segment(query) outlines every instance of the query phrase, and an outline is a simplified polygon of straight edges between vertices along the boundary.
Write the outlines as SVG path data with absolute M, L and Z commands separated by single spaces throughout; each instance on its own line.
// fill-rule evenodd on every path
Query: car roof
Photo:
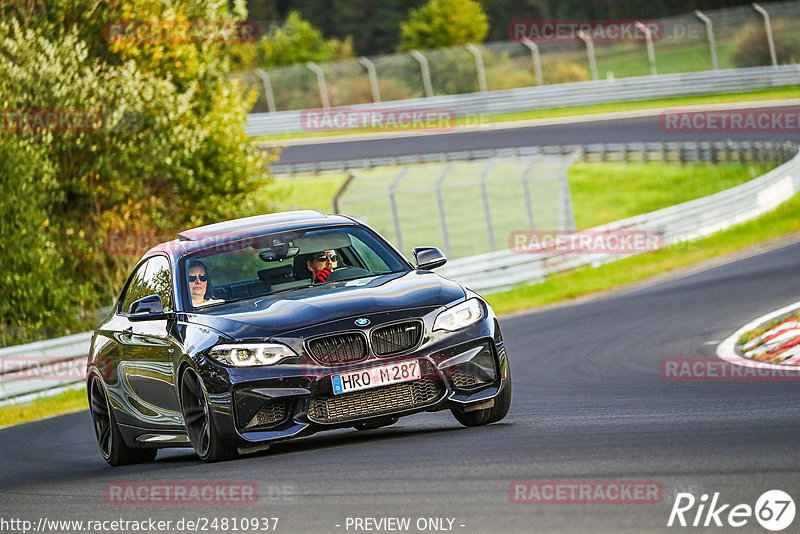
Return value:
M 181 256 L 187 253 L 218 244 L 261 235 L 268 232 L 276 232 L 300 229 L 308 227 L 321 227 L 347 224 L 352 225 L 357 223 L 349 217 L 338 215 L 325 215 L 313 210 L 299 210 L 294 211 L 266 214 L 220 222 L 181 231 L 178 235 L 178 239 L 154 246 L 146 255 L 159 251 L 171 251 L 174 256 Z

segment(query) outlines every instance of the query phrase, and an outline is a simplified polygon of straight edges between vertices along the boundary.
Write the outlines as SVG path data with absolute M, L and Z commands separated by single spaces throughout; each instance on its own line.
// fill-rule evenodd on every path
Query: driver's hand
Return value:
M 319 271 L 312 282 L 316 283 L 324 283 L 333 270 L 332 268 L 326 267 Z

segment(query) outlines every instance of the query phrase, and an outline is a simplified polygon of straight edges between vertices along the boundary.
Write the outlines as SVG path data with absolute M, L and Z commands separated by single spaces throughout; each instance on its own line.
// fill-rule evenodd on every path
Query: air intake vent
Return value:
M 413 349 L 420 341 L 423 329 L 423 324 L 419 321 L 409 321 L 374 329 L 371 337 L 373 350 L 377 356 L 385 356 L 399 353 Z
M 310 354 L 315 360 L 323 364 L 332 365 L 363 361 L 367 356 L 367 342 L 364 334 L 353 332 L 326 336 L 313 339 L 307 342 L 307 347 Z
M 369 390 L 355 392 L 337 396 L 329 396 L 317 397 L 311 401 L 308 412 L 308 417 L 312 420 L 323 423 L 332 423 L 358 419 L 376 415 L 380 415 L 429 405 L 442 396 L 443 388 L 440 380 L 433 380 L 423 379 L 410 382 L 392 385 Z

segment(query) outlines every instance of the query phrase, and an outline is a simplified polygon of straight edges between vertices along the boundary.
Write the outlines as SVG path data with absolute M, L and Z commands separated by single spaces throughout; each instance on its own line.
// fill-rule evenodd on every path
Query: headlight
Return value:
M 219 361 L 228 365 L 241 366 L 274 365 L 286 358 L 296 356 L 296 353 L 292 349 L 285 345 L 276 343 L 251 343 L 247 344 L 233 344 L 219 345 L 212 348 L 209 352 L 210 356 Z
M 455 331 L 466 327 L 476 323 L 484 317 L 483 307 L 477 299 L 473 298 L 440 313 L 436 318 L 434 322 L 433 330 L 440 330 Z

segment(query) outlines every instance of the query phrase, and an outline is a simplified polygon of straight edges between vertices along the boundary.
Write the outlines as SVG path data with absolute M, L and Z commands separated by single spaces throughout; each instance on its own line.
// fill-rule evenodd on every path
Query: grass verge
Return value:
M 581 163 L 571 166 L 568 175 L 577 225 L 580 230 L 643 213 L 649 212 L 725 190 L 755 178 L 769 171 L 769 167 L 760 165 L 699 163 L 682 166 L 672 164 L 631 162 L 627 163 Z M 275 180 L 256 191 L 254 201 L 266 207 L 271 202 L 277 202 L 279 210 L 311 209 L 327 213 L 332 212 L 332 199 L 347 178 L 344 174 L 324 175 Z M 374 185 L 377 180 L 384 180 L 387 189 L 391 182 L 391 173 L 360 173 Z M 432 171 L 431 182 L 440 171 Z
M 50 397 L 39 398 L 25 403 L 8 405 L 0 408 L 0 427 L 11 425 L 55 415 L 63 414 L 87 409 L 88 405 L 86 389 L 84 387 L 79 389 L 67 391 Z
M 666 98 L 631 102 L 624 102 L 541 110 L 533 110 L 511 113 L 484 115 L 458 118 L 454 123 L 455 127 L 539 119 L 557 118 L 606 113 L 666 108 L 677 108 L 689 106 L 790 99 L 797 98 L 799 86 L 790 86 L 757 91 L 717 95 L 706 95 L 687 97 Z M 284 140 L 375 133 L 379 132 L 386 133 L 387 128 L 361 128 L 357 129 L 320 132 L 305 132 L 277 135 L 266 135 L 253 137 L 252 141 L 256 143 Z

